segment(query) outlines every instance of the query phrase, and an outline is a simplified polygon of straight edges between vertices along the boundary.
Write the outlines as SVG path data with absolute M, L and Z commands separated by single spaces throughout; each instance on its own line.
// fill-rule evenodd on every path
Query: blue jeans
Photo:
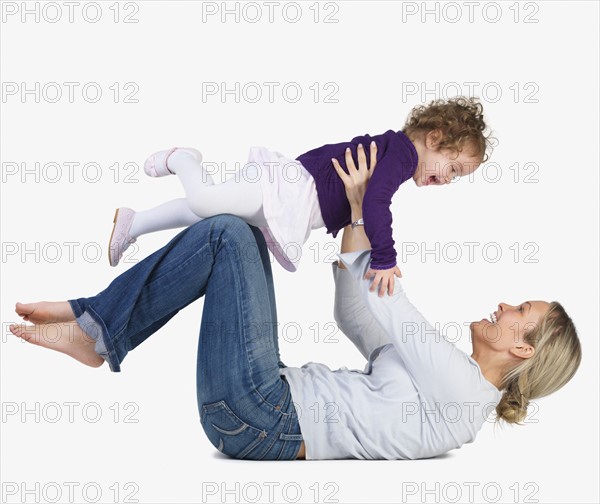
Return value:
M 284 364 L 280 361 L 277 333 L 277 318 L 271 266 L 264 237 L 258 228 L 250 226 L 238 217 L 223 214 L 200 221 L 182 231 L 167 244 L 116 278 L 105 290 L 92 297 L 69 300 L 79 326 L 96 341 L 95 351 L 104 357 L 113 372 L 118 372 L 125 356 L 170 320 L 180 310 L 200 297 L 205 296 L 199 339 L 197 359 L 197 397 L 201 423 L 211 443 L 228 456 L 241 459 L 287 460 L 296 458 L 302 439 L 296 411 L 287 381 L 278 371 Z

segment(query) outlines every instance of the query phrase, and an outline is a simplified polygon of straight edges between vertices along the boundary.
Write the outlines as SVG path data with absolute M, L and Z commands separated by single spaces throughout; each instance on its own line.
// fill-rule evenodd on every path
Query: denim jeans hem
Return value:
M 83 311 L 78 301 L 74 299 L 70 300 L 67 301 L 70 305 L 72 310 L 75 317 L 76 318 L 81 316 L 83 312 Z
M 95 341 L 94 351 L 98 354 L 108 363 L 109 367 L 112 372 L 121 372 L 120 365 L 116 352 L 108 335 L 106 327 L 104 323 L 97 313 L 89 306 L 83 311 L 76 300 L 68 300 L 76 317 L 76 321 L 84 332 Z

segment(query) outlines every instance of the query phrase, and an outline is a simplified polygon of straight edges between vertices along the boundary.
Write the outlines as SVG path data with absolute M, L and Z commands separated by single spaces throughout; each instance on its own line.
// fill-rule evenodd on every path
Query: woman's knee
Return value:
M 204 237 L 209 236 L 211 240 L 220 240 L 224 239 L 231 243 L 238 243 L 243 244 L 256 243 L 253 232 L 245 221 L 239 217 L 229 214 L 220 214 L 215 216 L 204 219 L 190 226 L 190 232 Z
M 239 217 L 229 214 L 220 214 L 213 217 L 207 218 L 194 224 L 187 230 L 188 236 L 185 240 L 191 240 L 191 248 L 200 248 L 209 245 L 214 254 L 218 249 L 223 248 L 225 253 L 232 256 L 236 262 L 249 266 L 256 264 L 265 267 L 264 262 L 268 260 L 268 251 L 264 237 L 259 229 L 252 227 Z

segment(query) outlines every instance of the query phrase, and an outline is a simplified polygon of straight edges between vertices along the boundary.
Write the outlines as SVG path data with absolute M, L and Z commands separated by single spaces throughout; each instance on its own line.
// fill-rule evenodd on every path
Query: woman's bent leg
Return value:
M 201 325 L 198 351 L 197 382 L 198 403 L 201 422 L 210 441 L 222 452 L 236 458 L 280 460 L 295 459 L 302 440 L 296 412 L 287 381 L 278 373 L 282 364 L 279 358 L 276 311 L 270 264 L 263 234 L 256 227 L 250 227 L 253 234 L 245 233 L 242 243 L 254 242 L 252 246 L 240 249 L 239 267 L 234 254 L 227 254 L 215 265 L 207 288 Z
M 120 364 L 130 350 L 134 348 L 162 326 L 180 310 L 203 295 L 218 255 L 223 253 L 223 235 L 232 228 L 247 227 L 243 222 L 230 216 L 218 216 L 197 223 L 179 233 L 166 245 L 135 265 L 112 281 L 110 285 L 94 297 L 68 300 L 78 323 L 85 332 L 97 340 L 97 351 L 108 361 L 112 371 L 120 371 Z
M 269 268 L 267 277 L 262 261 L 268 261 L 264 239 L 260 232 L 231 215 L 220 215 L 197 223 L 181 232 L 166 245 L 118 277 L 104 290 L 94 297 L 69 300 L 77 321 L 84 331 L 97 340 L 96 350 L 108 361 L 112 371 L 120 371 L 120 364 L 129 351 L 144 341 L 184 307 L 206 293 L 198 352 L 198 404 L 202 423 L 211 442 L 225 453 L 236 458 L 294 459 L 301 445 L 302 436 L 287 382 L 279 374 L 280 362 L 275 338 L 277 333 L 273 294 Z
M 264 235 L 258 228 L 251 226 L 251 229 L 254 235 L 258 248 L 265 276 L 269 303 L 271 309 L 272 325 L 272 330 L 271 334 L 276 352 L 276 356 L 278 361 L 278 366 L 282 368 L 287 366 L 281 361 L 278 340 L 278 323 L 276 302 L 270 257 L 267 248 Z

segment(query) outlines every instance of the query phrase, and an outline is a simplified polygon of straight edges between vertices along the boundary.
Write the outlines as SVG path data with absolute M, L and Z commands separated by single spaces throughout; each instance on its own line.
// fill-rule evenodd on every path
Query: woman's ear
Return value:
M 524 358 L 524 359 L 531 358 L 535 352 L 535 348 L 531 345 L 523 342 L 519 345 L 511 348 L 510 352 L 517 357 Z

